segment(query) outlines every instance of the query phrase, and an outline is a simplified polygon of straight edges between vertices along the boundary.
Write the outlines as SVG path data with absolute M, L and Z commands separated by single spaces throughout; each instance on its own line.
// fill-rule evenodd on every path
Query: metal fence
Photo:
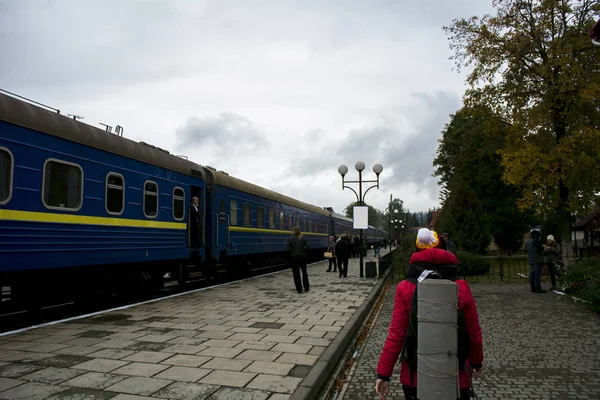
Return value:
M 461 270 L 460 277 L 470 282 L 528 282 L 529 278 L 529 264 L 526 256 L 514 256 L 508 257 L 486 256 L 481 258 L 489 265 L 489 269 L 485 268 L 480 274 L 464 274 L 460 265 L 459 268 Z M 412 252 L 401 249 L 395 249 L 394 251 L 386 255 L 386 259 L 383 263 L 385 268 L 392 267 L 392 272 L 391 279 L 397 282 L 405 278 L 405 274 Z M 543 276 L 547 276 L 547 270 L 544 265 Z

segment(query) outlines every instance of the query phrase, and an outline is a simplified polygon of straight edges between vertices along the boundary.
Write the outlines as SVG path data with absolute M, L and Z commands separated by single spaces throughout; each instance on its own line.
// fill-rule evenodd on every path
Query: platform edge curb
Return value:
M 388 269 L 379 280 L 365 302 L 361 305 L 321 355 L 306 377 L 301 382 L 290 398 L 290 400 L 315 400 L 331 376 L 341 356 L 358 330 L 362 325 L 365 319 L 376 303 L 389 277 L 391 269 Z

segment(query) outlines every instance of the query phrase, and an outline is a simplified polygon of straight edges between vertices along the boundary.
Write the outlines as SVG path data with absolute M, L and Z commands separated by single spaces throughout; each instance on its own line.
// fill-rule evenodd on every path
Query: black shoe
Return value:
M 305 289 L 305 293 L 308 293 L 309 291 L 309 289 Z
M 547 293 L 547 291 L 542 289 L 543 288 L 537 288 L 536 291 L 536 293 Z
M 299 293 L 303 293 L 303 291 L 301 290 L 296 291 Z
M 340 274 L 339 277 L 342 277 L 342 274 Z
M 331 272 L 331 270 L 329 269 L 327 270 L 325 271 L 327 272 Z M 334 270 L 334 272 L 335 272 L 335 271 Z

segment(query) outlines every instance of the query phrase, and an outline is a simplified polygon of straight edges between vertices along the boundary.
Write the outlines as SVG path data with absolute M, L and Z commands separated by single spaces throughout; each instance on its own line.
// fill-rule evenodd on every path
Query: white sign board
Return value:
M 353 229 L 368 229 L 368 206 L 353 206 Z

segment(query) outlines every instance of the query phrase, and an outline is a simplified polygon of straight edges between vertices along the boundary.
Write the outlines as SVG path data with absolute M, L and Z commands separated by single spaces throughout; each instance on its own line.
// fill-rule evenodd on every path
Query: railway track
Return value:
M 12 332 L 25 330 L 63 320 L 76 318 L 104 312 L 111 309 L 138 304 L 209 288 L 262 275 L 278 272 L 287 268 L 289 264 L 279 264 L 255 269 L 241 277 L 237 277 L 227 274 L 225 270 L 218 270 L 215 277 L 208 279 L 199 274 L 190 275 L 190 280 L 182 284 L 167 276 L 164 277 L 164 287 L 149 292 L 143 291 L 132 291 L 120 296 L 113 293 L 106 293 L 102 296 L 84 299 L 77 299 L 67 294 L 57 293 L 56 297 L 46 299 L 33 310 L 22 304 L 8 304 L 12 301 L 10 290 L 7 286 L 2 287 L 2 304 L 0 310 L 0 337 Z

